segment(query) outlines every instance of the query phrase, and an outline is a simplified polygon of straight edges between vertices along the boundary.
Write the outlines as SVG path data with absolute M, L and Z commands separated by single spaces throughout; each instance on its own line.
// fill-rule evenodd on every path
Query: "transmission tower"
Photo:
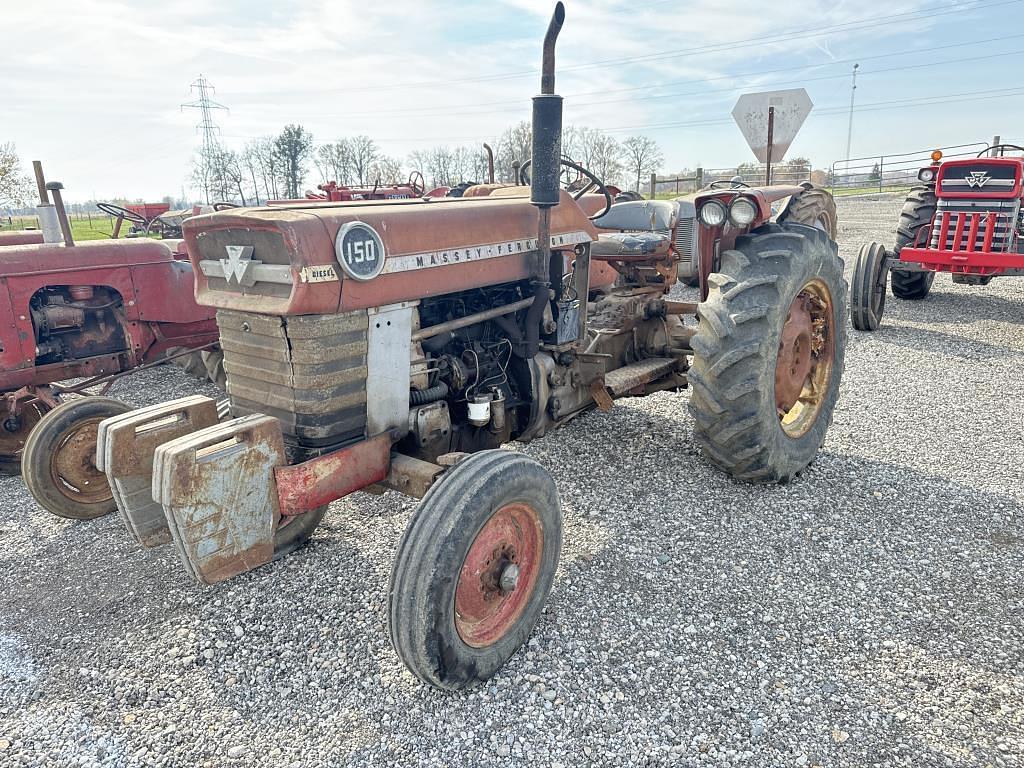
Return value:
M 190 86 L 191 93 L 199 95 L 196 100 L 181 104 L 181 109 L 198 109 L 200 113 L 200 121 L 196 128 L 202 135 L 202 142 L 201 155 L 204 180 L 208 179 L 209 165 L 215 156 L 219 143 L 218 138 L 219 130 L 213 119 L 213 110 L 229 110 L 226 106 L 211 99 L 216 90 L 202 74 Z M 210 191 L 208 183 L 204 183 L 204 193 L 209 204 Z

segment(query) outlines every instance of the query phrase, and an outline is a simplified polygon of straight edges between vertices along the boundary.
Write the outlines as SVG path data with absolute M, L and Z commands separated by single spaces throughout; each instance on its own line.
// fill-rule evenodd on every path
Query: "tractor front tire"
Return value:
M 455 690 L 492 677 L 526 641 L 537 622 L 551 588 L 559 558 L 562 535 L 562 517 L 555 481 L 543 467 L 525 455 L 490 449 L 473 455 L 453 466 L 425 495 L 402 537 L 392 569 L 389 594 L 389 624 L 392 643 L 400 659 L 418 679 L 437 688 Z
M 34 499 L 43 507 L 59 517 L 78 520 L 89 520 L 108 514 L 117 508 L 105 474 L 95 467 L 97 427 L 104 419 L 129 412 L 131 408 L 125 403 L 107 397 L 89 396 L 71 400 L 56 407 L 43 417 L 29 435 L 22 452 L 21 463 L 23 480 Z
M 937 208 L 936 195 L 932 189 L 925 187 L 916 187 L 910 191 L 902 209 L 897 227 L 895 251 L 897 256 L 904 246 L 913 246 L 921 229 L 930 227 Z M 891 287 L 894 296 L 904 300 L 922 300 L 929 294 L 935 275 L 934 271 L 914 271 L 891 269 Z
M 820 229 L 826 232 L 833 241 L 837 239 L 837 209 L 834 197 L 828 190 L 806 184 L 801 194 L 790 202 L 786 210 L 784 219 L 780 224 L 802 224 Z
M 855 329 L 861 331 L 875 331 L 879 326 L 885 309 L 887 274 L 887 255 L 883 246 L 875 242 L 864 244 L 858 253 L 854 268 L 851 285 L 850 311 L 852 324 Z
M 769 224 L 737 239 L 735 248 L 722 253 L 720 271 L 709 276 L 709 297 L 698 306 L 699 325 L 692 342 L 695 355 L 688 375 L 692 390 L 689 407 L 695 421 L 695 437 L 708 460 L 738 480 L 761 483 L 787 482 L 804 469 L 818 454 L 832 419 L 843 369 L 846 340 L 846 285 L 837 246 L 824 230 L 802 224 Z

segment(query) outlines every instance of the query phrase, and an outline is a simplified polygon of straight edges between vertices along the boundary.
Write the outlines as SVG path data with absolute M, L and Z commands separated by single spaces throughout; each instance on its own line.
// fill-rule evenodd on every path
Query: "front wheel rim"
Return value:
M 50 474 L 54 487 L 68 499 L 81 504 L 91 505 L 103 503 L 112 499 L 112 494 L 105 475 L 96 468 L 95 459 L 98 425 L 106 417 L 95 417 L 75 424 L 61 435 L 50 461 Z
M 804 285 L 797 293 L 789 308 L 780 338 L 775 375 L 775 402 L 781 428 L 789 438 L 799 438 L 808 432 L 820 413 L 828 393 L 835 352 L 834 339 L 834 313 L 831 293 L 825 283 L 818 279 L 813 279 Z
M 506 635 L 520 619 L 534 592 L 540 573 L 544 547 L 543 525 L 537 512 L 525 502 L 513 502 L 500 507 L 483 525 L 471 544 L 459 573 L 455 594 L 455 627 L 462 641 L 470 647 L 481 648 L 493 645 Z

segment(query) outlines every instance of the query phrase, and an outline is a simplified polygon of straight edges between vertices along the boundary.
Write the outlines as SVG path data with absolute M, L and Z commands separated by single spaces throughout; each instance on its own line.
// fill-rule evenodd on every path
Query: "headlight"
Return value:
M 729 211 L 729 218 L 732 224 L 738 227 L 745 227 L 749 225 L 756 219 L 758 211 L 754 203 L 749 199 L 745 197 L 737 197 L 730 206 Z
M 723 225 L 726 221 L 728 214 L 727 210 L 724 204 L 716 200 L 710 200 L 701 207 L 699 215 L 701 222 L 708 227 L 717 227 Z
M 926 182 L 930 182 L 934 180 L 936 175 L 935 170 L 931 168 L 924 168 L 919 171 L 918 177 L 920 181 Z

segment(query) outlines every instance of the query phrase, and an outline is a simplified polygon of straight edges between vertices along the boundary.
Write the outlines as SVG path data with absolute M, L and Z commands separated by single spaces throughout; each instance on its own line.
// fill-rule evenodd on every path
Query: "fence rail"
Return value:
M 916 184 L 919 169 L 931 163 L 931 153 L 937 148 L 923 150 L 862 157 L 833 162 L 830 173 L 830 186 L 833 192 L 837 189 L 861 189 L 883 191 L 887 188 L 904 188 Z M 938 148 L 945 159 L 968 158 L 984 152 L 992 145 L 988 142 L 976 142 Z

